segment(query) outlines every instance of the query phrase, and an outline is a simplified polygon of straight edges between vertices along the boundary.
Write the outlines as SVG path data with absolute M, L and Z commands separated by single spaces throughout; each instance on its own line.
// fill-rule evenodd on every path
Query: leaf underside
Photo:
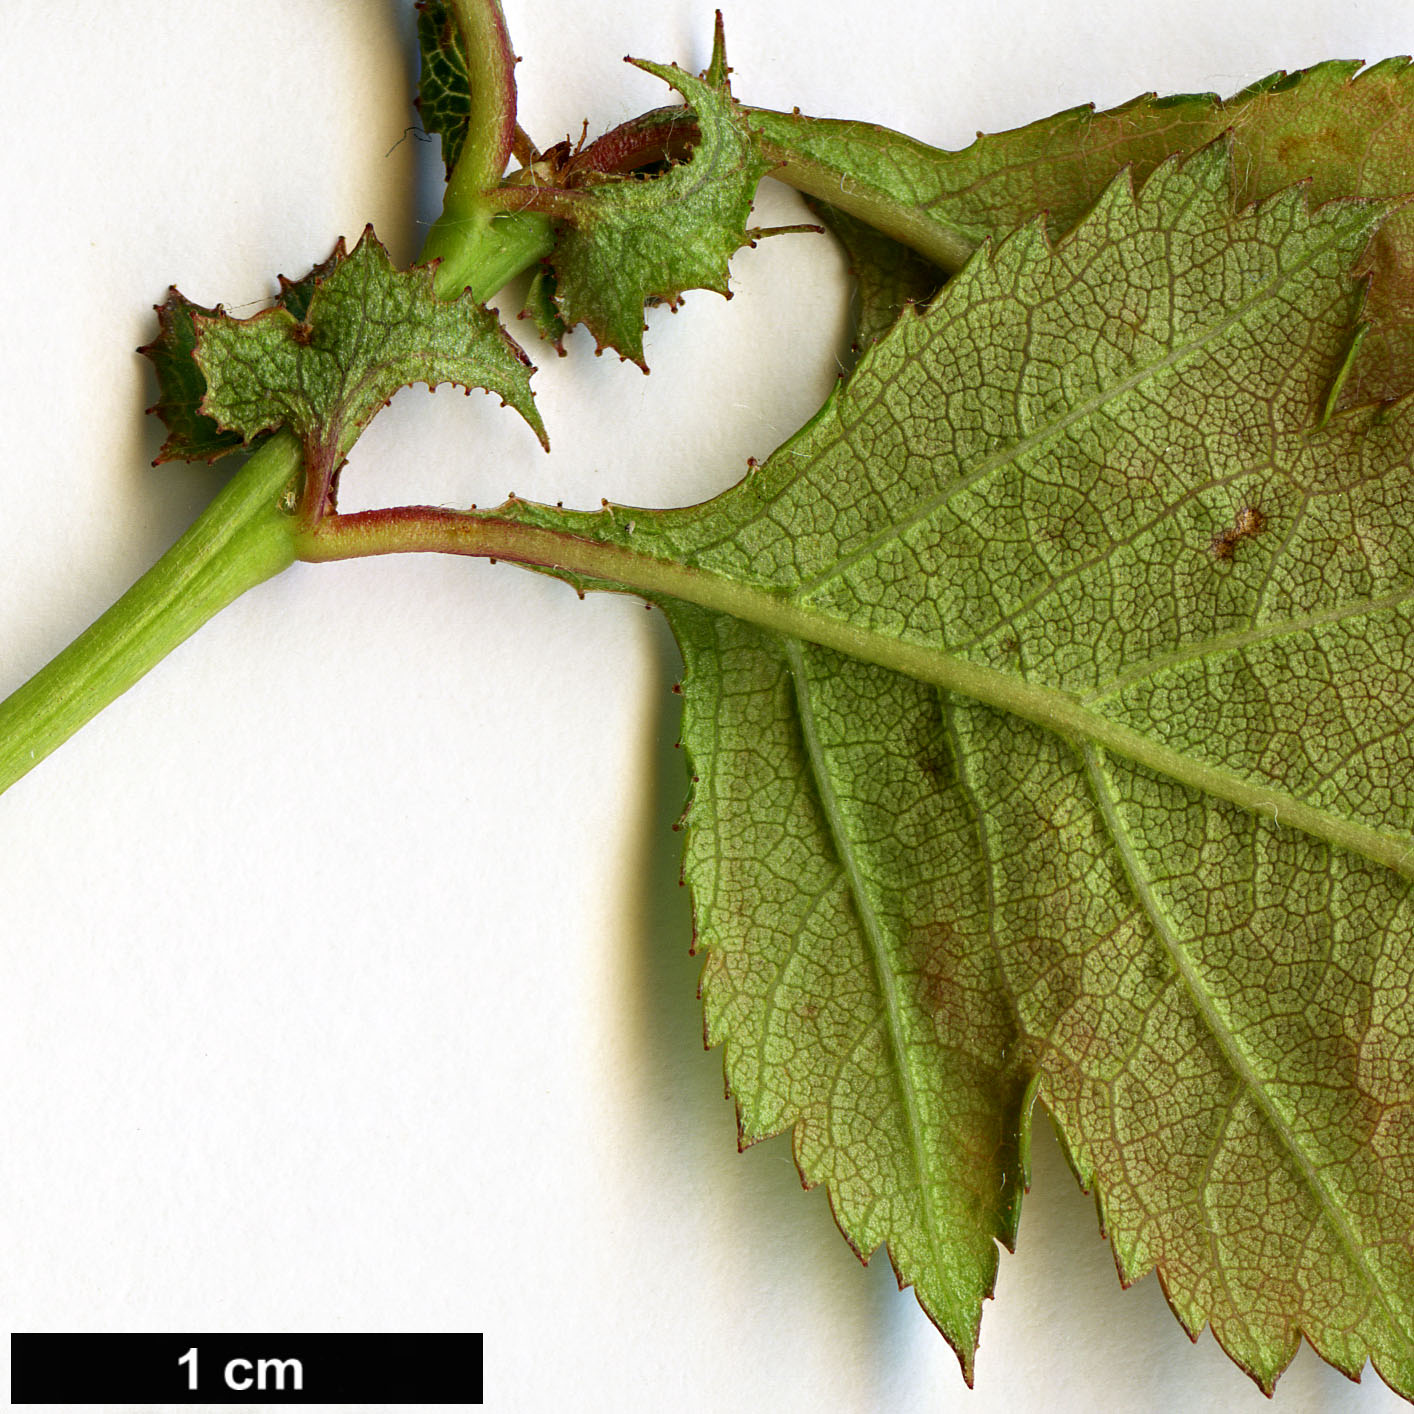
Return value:
M 687 876 L 694 894 L 709 1040 L 720 1043 L 746 1141 L 792 1127 L 803 1177 L 827 1185 L 840 1226 L 861 1255 L 881 1245 L 970 1370 L 982 1304 L 1018 1222 L 1032 1096 L 1048 1108 L 1081 1181 L 1094 1191 L 1125 1281 L 1154 1270 L 1188 1331 L 1207 1323 L 1230 1355 L 1269 1390 L 1302 1338 L 1351 1376 L 1369 1359 L 1396 1391 L 1414 1393 L 1414 840 L 1414 535 L 1409 526 L 1414 429 L 1406 404 L 1321 418 L 1350 348 L 1362 290 L 1350 274 L 1384 209 L 1348 200 L 1313 209 L 1300 189 L 1235 214 L 1225 146 L 1159 166 L 1137 197 L 1124 177 L 1054 250 L 1036 223 L 974 259 L 924 315 L 905 315 L 817 417 L 738 487 L 700 508 L 580 514 L 515 502 L 495 514 L 633 549 L 798 614 L 802 633 L 665 600 L 687 662 L 684 738 L 698 779 L 688 817 Z M 977 696 L 946 687 L 966 671 L 982 674 Z
M 877 128 L 739 109 L 716 54 L 707 79 L 645 64 L 686 98 L 696 137 L 685 157 L 648 176 L 546 166 L 526 193 L 559 221 L 556 251 L 528 298 L 551 338 L 577 323 L 641 365 L 644 302 L 726 284 L 765 161 L 751 131 L 984 247 L 940 292 L 934 267 L 840 211 L 821 208 L 859 275 L 861 362 L 815 419 L 742 483 L 699 508 L 581 513 L 517 502 L 485 514 L 582 537 L 691 572 L 702 602 L 660 596 L 686 661 L 683 741 L 695 772 L 687 841 L 709 1042 L 721 1043 L 744 1143 L 790 1129 L 803 1178 L 826 1185 L 841 1231 L 864 1258 L 882 1247 L 971 1372 L 983 1302 L 1019 1223 L 1034 1102 L 1046 1105 L 1081 1182 L 1094 1193 L 1124 1281 L 1155 1271 L 1185 1329 L 1202 1325 L 1268 1391 L 1304 1338 L 1347 1375 L 1371 1361 L 1393 1389 L 1414 1398 L 1414 897 L 1414 414 L 1399 396 L 1414 387 L 1414 212 L 1350 197 L 1403 195 L 1414 130 L 1410 66 L 1334 64 L 1266 80 L 1224 104 L 1207 95 L 1077 111 L 946 154 Z M 433 299 L 429 271 L 397 272 L 369 232 L 248 321 L 169 298 L 154 346 L 170 455 L 213 456 L 285 424 L 328 493 L 346 446 L 399 386 L 447 381 L 493 389 L 538 428 L 522 354 L 482 307 Z M 453 161 L 469 97 L 446 5 L 422 4 L 423 117 Z
M 1225 102 L 1211 94 L 1143 97 L 1105 113 L 1076 108 L 1010 132 L 983 136 L 963 151 L 943 151 L 874 125 L 758 111 L 751 114 L 752 128 L 786 148 L 802 152 L 851 183 L 876 189 L 975 243 L 1001 237 L 1045 211 L 1053 236 L 1071 229 L 1123 166 L 1140 182 L 1170 155 L 1196 150 L 1230 128 L 1234 149 L 1234 195 L 1242 205 L 1307 179 L 1315 202 L 1350 196 L 1403 197 L 1411 187 L 1409 154 L 1414 148 L 1414 69 L 1401 57 L 1362 70 L 1359 61 L 1332 61 L 1295 74 L 1274 73 Z M 1414 388 L 1414 208 L 1394 212 L 1377 233 L 1363 266 L 1373 273 L 1366 313 L 1372 327 L 1343 391 L 1343 406 L 1398 397 Z
M 808 197 L 807 206 L 843 246 L 855 284 L 854 325 L 854 344 L 857 349 L 866 348 L 889 330 L 906 307 L 925 305 L 934 297 L 944 281 L 942 272 L 914 251 L 826 202 Z
M 462 39 L 446 0 L 417 0 L 417 27 L 421 62 L 418 89 L 415 105 L 427 132 L 440 136 L 446 174 L 450 177 L 464 143 L 471 106 L 470 82 Z

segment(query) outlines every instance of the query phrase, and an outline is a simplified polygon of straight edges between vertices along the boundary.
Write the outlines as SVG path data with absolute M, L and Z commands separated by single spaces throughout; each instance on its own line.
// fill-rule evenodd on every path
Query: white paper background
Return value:
M 1121 1294 L 1108 1251 L 1043 1122 L 1017 1257 L 1004 1256 L 970 1395 L 950 1353 L 881 1261 L 863 1271 L 833 1228 L 823 1193 L 802 1194 L 784 1139 L 737 1156 L 717 1055 L 703 1053 L 672 824 L 683 790 L 671 694 L 677 659 L 659 615 L 500 567 L 429 559 L 296 569 L 243 599 L 0 801 L 0 924 L 4 995 L 3 1304 L 10 1329 L 485 1330 L 488 1408 L 1240 1410 L 1269 1407 L 1205 1336 L 1191 1349 L 1151 1279 Z M 436 205 L 436 150 L 404 138 L 415 66 L 410 9 L 402 0 L 77 0 L 6 7 L 0 86 L 7 295 L 0 358 L 0 691 L 17 685 L 123 591 L 209 499 L 222 471 L 147 465 L 158 442 L 145 363 L 134 355 L 167 284 L 244 313 L 371 219 L 400 259 L 411 258 Z M 552 456 L 490 398 L 402 393 L 357 450 L 345 503 L 495 501 L 508 490 L 581 504 L 691 502 L 724 487 L 811 413 L 830 383 L 845 321 L 841 263 L 825 240 L 791 237 L 738 257 L 732 303 L 702 293 L 650 318 L 650 378 L 573 338 L 568 361 L 535 351 Z M 733 0 L 726 14 L 737 92 L 750 103 L 883 121 L 947 146 L 1087 100 L 1111 105 L 1145 89 L 1232 91 L 1274 68 L 1409 49 L 1408 7 L 1397 0 L 1222 0 L 1137 6 L 1117 0 L 996 0 L 988 7 Z M 709 4 L 627 0 L 612 8 L 505 0 L 521 64 L 522 121 L 543 145 L 663 102 L 662 86 L 619 62 L 625 51 L 702 67 L 711 38 Z M 1277 1410 L 1392 1410 L 1398 1402 L 1373 1378 L 1354 1388 L 1303 1351 L 1278 1392 Z M 794 198 L 763 188 L 761 221 L 793 220 Z

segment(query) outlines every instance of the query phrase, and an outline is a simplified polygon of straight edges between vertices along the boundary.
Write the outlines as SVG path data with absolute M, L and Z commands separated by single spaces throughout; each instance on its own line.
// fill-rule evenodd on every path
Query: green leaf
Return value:
M 486 388 L 517 409 L 544 442 L 544 430 L 533 403 L 528 362 L 493 314 L 466 295 L 446 302 L 434 297 L 430 267 L 397 272 L 370 226 L 352 252 L 345 253 L 342 240 L 308 286 L 287 286 L 285 295 L 304 317 L 281 305 L 244 320 L 197 314 L 195 359 L 208 385 L 201 412 L 247 440 L 287 424 L 304 446 L 307 475 L 326 486 L 356 435 L 399 388 L 418 382 Z
M 686 510 L 571 513 L 515 502 L 493 516 L 598 545 L 560 561 L 581 580 L 653 594 L 673 619 L 688 667 L 684 735 L 696 777 L 688 847 L 709 1039 L 722 1043 L 745 1142 L 790 1127 L 805 1181 L 826 1184 L 842 1231 L 863 1255 L 882 1245 L 970 1370 L 982 1300 L 1017 1226 L 1033 1096 L 1046 1106 L 1098 1207 L 1126 1282 L 1157 1269 L 1172 1307 L 1190 1333 L 1207 1323 L 1234 1359 L 1269 1389 L 1303 1337 L 1352 1375 L 1369 1359 L 1396 1390 L 1414 1394 L 1414 833 L 1414 532 L 1399 510 L 1414 493 L 1414 422 L 1407 405 L 1322 418 L 1351 346 L 1362 290 L 1349 273 L 1385 208 L 1347 200 L 1312 209 L 1300 188 L 1235 215 L 1223 145 L 1159 167 L 1137 197 L 1123 176 L 1054 251 L 1038 222 L 975 258 L 924 315 L 905 315 L 811 423 L 746 480 L 713 502 Z
M 427 132 L 440 136 L 446 173 L 450 178 L 465 139 L 471 113 L 471 92 L 466 58 L 461 36 L 446 0 L 417 0 L 417 30 L 421 61 L 418 89 L 415 105 Z
M 221 427 L 201 410 L 207 391 L 206 377 L 195 359 L 198 319 L 214 320 L 224 318 L 223 308 L 205 308 L 190 302 L 173 285 L 164 304 L 156 308 L 159 324 L 158 338 L 137 350 L 152 362 L 159 386 L 159 400 L 146 410 L 160 417 L 169 432 L 153 464 L 177 460 L 211 462 L 246 445 L 241 433 Z M 330 272 L 338 257 L 338 252 L 297 282 L 279 275 L 280 292 L 275 305 L 289 311 L 297 320 L 304 320 L 311 296 L 318 283 Z
M 1231 128 L 1235 155 L 1234 191 L 1240 204 L 1258 200 L 1303 179 L 1317 202 L 1345 196 L 1402 197 L 1414 189 L 1414 71 L 1402 57 L 1361 70 L 1359 62 L 1333 61 L 1291 75 L 1276 73 L 1223 103 L 1213 95 L 1144 96 L 1106 113 L 1078 107 L 1016 130 L 979 138 L 967 149 L 950 153 L 868 124 L 752 110 L 749 121 L 770 155 L 793 157 L 814 171 L 804 182 L 816 195 L 845 206 L 852 197 L 898 216 L 898 238 L 919 242 L 916 226 L 935 239 L 950 238 L 963 250 L 1002 236 L 1045 211 L 1053 235 L 1071 229 L 1122 166 L 1142 180 L 1169 155 L 1192 151 Z M 1373 275 L 1367 312 L 1372 328 L 1344 390 L 1344 406 L 1414 391 L 1414 309 L 1406 293 L 1414 279 L 1414 208 L 1393 214 L 1377 235 L 1366 262 Z
M 156 307 L 159 326 L 158 337 L 137 350 L 151 361 L 158 381 L 158 400 L 146 410 L 160 417 L 168 433 L 153 464 L 179 460 L 210 463 L 243 446 L 244 440 L 239 433 L 221 428 L 200 410 L 207 391 L 206 379 L 193 358 L 196 341 L 196 317 L 220 317 L 222 310 L 205 308 L 189 301 L 172 285 L 163 304 Z
M 541 338 L 552 344 L 561 357 L 566 356 L 563 341 L 568 331 L 555 302 L 555 281 L 553 273 L 543 265 L 530 279 L 521 316 L 531 320 Z
M 305 321 L 308 316 L 310 305 L 316 290 L 333 272 L 346 253 L 341 240 L 329 257 L 312 268 L 308 274 L 294 282 L 282 274 L 278 277 L 279 293 L 277 304 L 286 310 L 298 321 Z
M 559 194 L 555 212 L 567 219 L 550 259 L 556 275 L 556 304 L 567 327 L 585 322 L 600 349 L 611 347 L 645 369 L 642 340 L 644 305 L 652 300 L 675 304 L 687 289 L 704 288 L 728 296 L 728 258 L 748 240 L 746 226 L 756 185 L 771 165 L 759 155 L 725 83 L 713 85 L 673 67 L 634 61 L 681 93 L 695 113 L 698 135 L 690 157 L 657 176 L 599 177 L 595 184 Z
M 943 272 L 910 248 L 881 234 L 869 225 L 817 198 L 807 198 L 807 205 L 844 247 L 855 282 L 855 345 L 865 349 L 890 329 L 906 306 L 926 304 L 934 297 L 943 281 Z

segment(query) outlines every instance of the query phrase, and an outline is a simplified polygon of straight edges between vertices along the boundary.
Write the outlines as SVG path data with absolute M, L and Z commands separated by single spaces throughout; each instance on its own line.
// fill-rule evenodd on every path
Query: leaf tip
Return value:
M 719 89 L 729 89 L 728 81 L 731 70 L 727 62 L 723 12 L 718 8 L 715 12 L 713 46 L 708 66 L 701 76 L 704 81 Z

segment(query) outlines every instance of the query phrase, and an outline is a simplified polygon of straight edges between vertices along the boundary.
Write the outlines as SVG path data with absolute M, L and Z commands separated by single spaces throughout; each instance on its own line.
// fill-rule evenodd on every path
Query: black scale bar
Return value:
M 12 1404 L 148 1404 L 152 1403 L 379 1404 L 473 1405 L 482 1403 L 483 1343 L 482 1334 L 15 1334 L 11 1335 Z

